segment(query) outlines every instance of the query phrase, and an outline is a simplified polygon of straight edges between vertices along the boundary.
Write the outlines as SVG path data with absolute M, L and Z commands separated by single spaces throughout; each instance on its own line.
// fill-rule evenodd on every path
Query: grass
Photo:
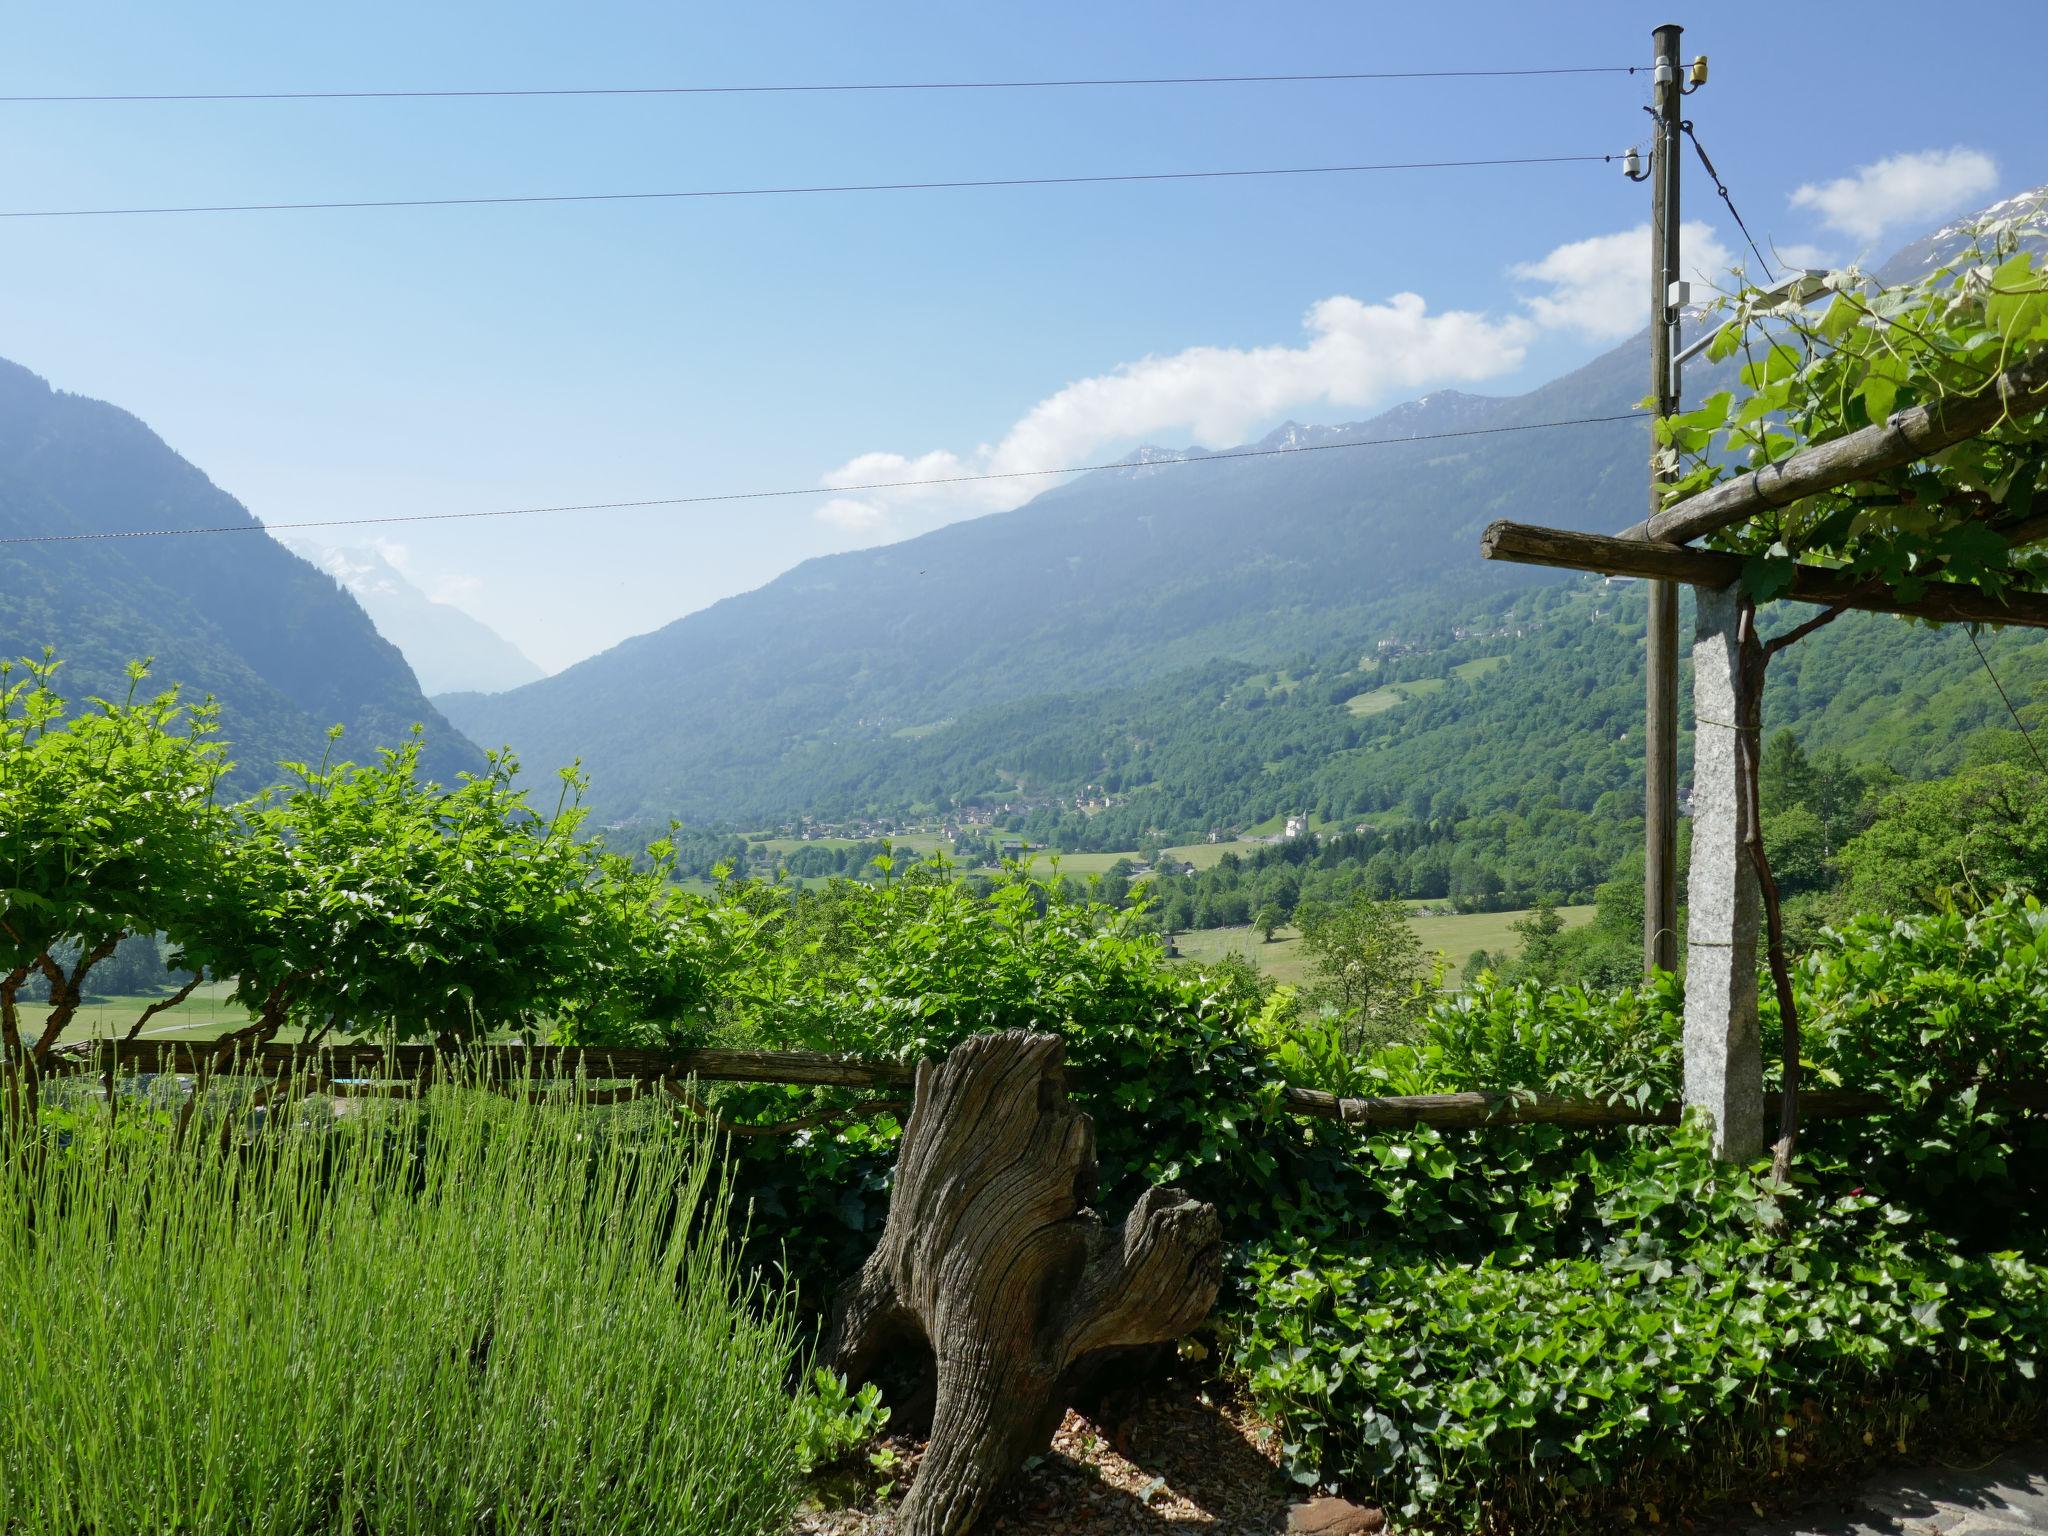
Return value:
M 741 1278 L 707 1146 L 646 1113 L 508 1100 L 473 1088 L 439 1087 L 423 1102 L 354 1101 L 343 1120 L 307 1107 L 224 1150 L 213 1126 L 178 1143 L 139 1101 L 112 1123 L 97 1099 L 48 1113 L 55 1136 L 0 1160 L 0 1293 L 11 1299 L 0 1339 L 0 1530 L 15 1536 L 174 1531 L 200 1536 L 439 1536 L 458 1531 L 763 1536 L 785 1529 L 796 1494 L 808 1404 L 787 1390 L 798 1349 L 788 1308 Z
M 1452 668 L 1453 674 L 1462 680 L 1470 681 L 1485 676 L 1507 664 L 1509 657 L 1503 653 L 1473 659 Z
M 172 1034 L 198 1036 L 216 1035 L 250 1023 L 251 1014 L 228 998 L 232 983 L 206 983 L 178 1007 L 158 1013 L 145 1029 L 143 1037 Z M 67 1042 L 124 1034 L 151 1004 L 168 995 L 164 994 L 97 998 L 84 1003 L 60 1039 Z M 32 1037 L 40 1031 L 50 1011 L 45 1004 L 20 1004 L 23 1033 Z
M 1446 680 L 1441 678 L 1427 678 L 1408 682 L 1389 685 L 1353 696 L 1346 701 L 1346 707 L 1355 716 L 1368 717 L 1384 713 L 1408 701 L 1441 691 L 1446 685 Z
M 1269 945 L 1255 929 L 1241 926 L 1181 932 L 1174 939 L 1184 958 L 1191 963 L 1215 962 L 1231 951 L 1241 953 L 1277 982 L 1300 985 L 1308 979 L 1308 960 L 1301 949 L 1298 930 L 1282 927 Z M 1445 915 L 1412 914 L 1410 921 L 1426 951 L 1443 951 L 1449 966 L 1448 985 L 1457 986 L 1459 970 L 1472 953 L 1481 948 L 1493 951 L 1513 948 L 1520 942 L 1511 925 L 1529 915 L 1527 911 Z M 1568 927 L 1590 920 L 1595 909 L 1588 905 L 1557 908 Z
M 1445 678 L 1426 678 L 1407 682 L 1391 684 L 1352 696 L 1346 702 L 1346 707 L 1354 716 L 1371 717 L 1391 710 L 1406 702 L 1441 691 L 1448 684 Z M 1453 667 L 1451 673 L 1460 680 L 1469 681 L 1483 677 L 1505 665 L 1509 658 L 1505 655 L 1491 655 L 1476 658 Z

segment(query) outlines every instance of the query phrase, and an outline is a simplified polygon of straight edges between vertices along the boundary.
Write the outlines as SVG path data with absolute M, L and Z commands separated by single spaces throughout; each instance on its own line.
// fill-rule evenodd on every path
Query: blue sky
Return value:
M 1102 459 L 1143 443 L 1242 442 L 1283 420 L 1348 421 L 1439 386 L 1512 393 L 1603 350 L 1640 317 L 1646 192 L 1604 165 L 723 201 L 0 221 L 0 351 L 59 385 L 128 407 L 263 518 L 279 521 L 683 495 Z M 0 105 L 1 209 L 471 195 L 1069 174 L 1616 151 L 1645 138 L 1646 77 L 1607 77 L 855 95 L 235 104 Z M 103 4 L 15 8 L 0 65 L 0 93 L 759 83 L 1602 65 L 1643 62 L 1664 6 L 1059 4 L 1031 6 L 368 4 L 341 7 Z M 1697 7 L 1686 47 L 1713 57 L 1712 83 L 1687 108 L 1754 230 L 1817 261 L 1883 250 L 1941 214 L 2048 181 L 2037 107 L 2048 7 L 2008 8 L 1995 47 L 1929 30 L 1924 7 L 1880 2 L 1801 26 L 1726 7 Z M 482 617 L 551 669 L 769 578 L 805 556 L 901 536 L 1023 499 L 1011 489 L 979 494 L 863 496 L 407 527 L 325 535 L 334 544 L 384 540 L 420 585 Z M 1686 202 L 1703 262 L 1735 251 L 1740 240 L 1692 161 Z

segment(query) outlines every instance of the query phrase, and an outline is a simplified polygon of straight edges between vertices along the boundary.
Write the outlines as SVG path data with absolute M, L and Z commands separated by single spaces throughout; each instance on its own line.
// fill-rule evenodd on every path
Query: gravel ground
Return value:
M 1215 1403 L 1192 1387 L 1169 1385 L 1145 1399 L 1114 1429 L 1104 1429 L 1070 1411 L 1056 1434 L 1053 1452 L 1013 1482 L 981 1529 L 1016 1536 L 1159 1536 L 1196 1531 L 1204 1536 L 1272 1536 L 1285 1530 L 1287 1509 L 1301 1493 L 1276 1472 L 1277 1451 L 1267 1451 L 1268 1433 L 1243 1410 L 1230 1403 Z M 792 1536 L 887 1536 L 894 1526 L 889 1508 L 807 1509 L 792 1526 Z M 889 1442 L 906 1463 L 896 1473 L 898 1496 L 915 1469 L 916 1442 L 899 1439 Z
M 1169 1383 L 1139 1402 L 1117 1426 L 1106 1429 L 1070 1411 L 1056 1435 L 1053 1452 L 1007 1487 L 979 1531 L 1016 1536 L 1281 1536 L 1291 1503 L 1306 1495 L 1277 1473 L 1271 1433 L 1244 1408 L 1185 1384 Z M 1725 1509 L 1675 1527 L 1693 1536 L 2048 1536 L 2048 1442 L 2013 1447 L 1979 1464 L 1884 1468 L 1861 1479 L 1810 1491 L 1779 1488 L 1776 1515 L 1759 1521 L 1760 1509 Z M 807 1509 L 792 1526 L 789 1536 L 891 1536 L 893 1500 L 860 1507 Z M 914 1472 L 921 1444 L 906 1436 L 886 1442 L 901 1460 L 893 1472 L 898 1498 Z

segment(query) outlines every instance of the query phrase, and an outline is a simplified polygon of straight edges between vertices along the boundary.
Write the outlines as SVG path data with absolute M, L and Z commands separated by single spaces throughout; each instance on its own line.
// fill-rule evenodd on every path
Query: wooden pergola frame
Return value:
M 1697 615 L 1693 648 L 1695 737 L 1684 1057 L 1685 1102 L 1712 1115 L 1717 1153 L 1746 1162 L 1764 1147 L 1757 981 L 1761 888 L 1751 853 L 1755 814 L 1753 767 L 1759 729 L 1761 667 L 1752 663 L 1757 645 L 1741 585 L 1744 557 L 1685 546 L 1763 512 L 1901 468 L 1979 435 L 2006 419 L 2048 408 L 2048 360 L 2035 360 L 2001 373 L 1978 393 L 1919 406 L 1684 498 L 1615 537 L 1502 521 L 1489 525 L 1480 542 L 1484 558 L 1688 584 L 1696 589 Z M 1824 620 L 1842 611 L 1871 611 L 1927 620 L 2048 628 L 2048 595 L 2026 592 L 1991 593 L 1965 584 L 1929 579 L 1911 596 L 1827 567 L 1801 564 L 1779 598 L 1821 606 Z M 2048 537 L 2048 515 L 1987 524 L 2016 547 Z M 1784 1148 L 1797 1121 L 1797 1070 L 1788 1066 Z

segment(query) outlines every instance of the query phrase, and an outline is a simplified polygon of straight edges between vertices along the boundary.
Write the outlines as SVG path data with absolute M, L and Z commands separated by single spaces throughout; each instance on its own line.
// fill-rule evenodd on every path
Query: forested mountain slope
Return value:
M 154 657 L 154 683 L 220 698 L 225 731 L 247 780 L 268 782 L 281 759 L 319 760 L 331 724 L 347 726 L 346 751 L 358 757 L 401 738 L 417 722 L 427 727 L 429 768 L 442 778 L 481 762 L 480 755 L 426 700 L 399 650 L 378 635 L 360 606 L 329 577 L 260 532 L 185 538 L 141 538 L 0 544 L 0 656 L 21 657 L 53 646 L 64 662 L 60 690 L 73 698 L 121 693 L 129 660 Z M 24 368 L 0 360 L 0 536 L 199 526 L 254 526 L 250 513 L 130 414 L 104 402 L 56 391 Z
M 1486 763 L 1508 763 L 1502 801 L 1552 802 L 1589 815 L 1601 797 L 1639 784 L 1640 638 L 1625 591 L 1533 624 L 1527 594 L 1584 589 L 1578 579 L 1480 561 L 1476 539 L 1495 517 L 1610 532 L 1644 513 L 1647 430 L 1639 419 L 1541 429 L 1540 425 L 1632 413 L 1645 390 L 1646 347 L 1640 335 L 1575 372 L 1513 399 L 1442 392 L 1344 428 L 1283 428 L 1259 446 L 1309 451 L 1171 467 L 1142 462 L 1076 479 L 1019 508 L 883 548 L 809 561 L 763 587 L 634 639 L 547 680 L 494 697 L 441 701 L 475 740 L 512 743 L 536 764 L 584 760 L 605 815 L 743 821 L 1065 796 L 1094 787 L 1117 801 L 1085 831 L 1091 846 L 1125 846 L 1144 827 L 1179 834 L 1314 807 L 1333 821 L 1428 797 L 1493 804 Z M 1874 621 L 1837 624 L 1773 673 L 1773 716 L 1810 726 L 1819 744 L 1933 769 L 1950 723 L 1987 724 L 2004 708 L 1966 640 Z M 1907 246 L 1882 267 L 1894 277 L 1952 255 L 1964 237 L 1957 223 Z M 1392 678 L 1434 683 L 1391 711 L 1345 705 Z M 1694 364 L 1685 382 L 1693 398 L 1733 384 L 1732 368 Z M 2033 641 L 2006 637 L 2022 697 L 2040 659 Z M 1508 660 L 1485 679 L 1445 671 L 1479 654 Z M 1394 672 L 1368 671 L 1385 642 Z
M 1354 427 L 1285 430 L 1269 441 L 1318 451 L 1173 467 L 1140 464 L 1087 476 L 1011 512 L 965 522 L 893 546 L 809 561 L 767 585 L 625 643 L 547 680 L 489 699 L 456 696 L 439 701 L 475 740 L 510 743 L 536 764 L 582 758 L 593 773 L 593 800 L 609 814 L 747 817 L 808 807 L 823 788 L 797 769 L 991 706 L 1041 695 L 1141 686 L 1220 658 L 1258 665 L 1363 645 L 1490 594 L 1501 596 L 1551 577 L 1479 563 L 1475 543 L 1486 522 L 1505 515 L 1607 530 L 1642 514 L 1646 431 L 1637 420 L 1416 442 L 1431 435 L 1629 412 L 1642 392 L 1640 357 L 1625 347 L 1533 393 L 1504 400 L 1441 392 Z

